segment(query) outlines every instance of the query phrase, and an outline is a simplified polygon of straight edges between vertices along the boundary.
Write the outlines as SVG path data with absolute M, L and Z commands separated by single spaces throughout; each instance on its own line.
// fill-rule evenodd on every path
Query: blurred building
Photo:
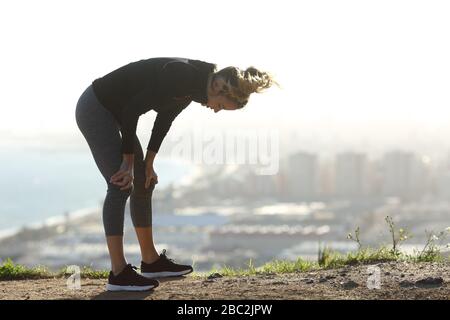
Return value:
M 288 196 L 296 201 L 306 201 L 314 199 L 317 195 L 319 173 L 318 175 L 318 158 L 316 154 L 300 151 L 289 156 L 287 163 L 286 181 L 288 188 Z
M 254 171 L 250 171 L 245 177 L 245 190 L 241 190 L 241 193 L 245 191 L 246 195 L 252 199 L 271 198 L 276 198 L 277 194 L 276 175 L 257 175 Z
M 320 164 L 319 175 L 318 195 L 319 199 L 328 200 L 334 196 L 334 176 L 335 172 L 334 167 L 334 163 L 333 159 L 323 160 L 323 158 Z
M 369 188 L 367 176 L 368 172 L 367 159 L 366 155 L 362 153 L 350 152 L 336 154 L 335 169 L 335 194 L 339 197 L 359 197 L 368 195 Z
M 435 182 L 436 192 L 437 196 L 441 198 L 442 199 L 450 199 L 450 154 L 448 154 L 448 155 L 444 161 L 438 166 L 436 171 L 435 174 Z
M 413 152 L 397 151 L 386 152 L 383 160 L 382 173 L 383 177 L 382 190 L 383 195 L 388 196 L 397 196 L 406 199 L 416 199 L 426 194 L 429 190 L 429 175 L 426 159 L 417 157 Z

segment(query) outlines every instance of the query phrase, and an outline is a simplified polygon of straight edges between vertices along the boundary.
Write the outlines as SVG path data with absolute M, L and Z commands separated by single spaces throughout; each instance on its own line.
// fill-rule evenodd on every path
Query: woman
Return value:
M 215 64 L 193 59 L 160 57 L 132 62 L 92 82 L 79 98 L 76 108 L 76 118 L 77 124 L 88 144 L 97 166 L 108 185 L 103 207 L 103 221 L 112 269 L 108 278 L 107 290 L 130 290 L 134 291 L 149 290 L 158 286 L 159 282 L 152 278 L 185 275 L 193 271 L 191 266 L 177 264 L 166 256 L 165 251 L 158 255 L 153 241 L 151 200 L 153 190 L 159 179 L 153 167 L 153 162 L 163 140 L 177 115 L 193 101 L 200 103 L 217 113 L 221 110 L 235 110 L 245 106 L 251 93 L 268 88 L 275 82 L 269 74 L 251 67 L 244 71 L 234 67 L 228 67 L 216 72 Z M 135 267 L 127 263 L 124 256 L 123 247 L 124 210 L 128 197 L 130 197 L 130 213 L 140 246 L 142 258 L 140 275 L 135 271 Z M 152 109 L 157 112 L 150 139 L 147 148 L 145 158 L 136 131 L 139 116 Z

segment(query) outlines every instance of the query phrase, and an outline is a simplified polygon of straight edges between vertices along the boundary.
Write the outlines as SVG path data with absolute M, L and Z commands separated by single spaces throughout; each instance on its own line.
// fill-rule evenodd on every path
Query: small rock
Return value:
M 414 285 L 414 283 L 410 281 L 406 280 L 404 280 L 400 282 L 400 286 L 404 288 L 413 287 Z
M 206 279 L 208 280 L 204 280 L 202 284 L 206 285 L 210 283 L 214 283 L 215 281 L 215 279 Z
M 224 277 L 219 273 L 214 273 L 210 275 L 206 278 L 208 279 L 212 279 L 221 278 Z
M 351 280 L 348 281 L 339 283 L 343 286 L 344 289 L 353 289 L 359 286 L 357 283 Z
M 443 282 L 444 282 L 442 277 L 429 277 L 416 281 L 415 285 L 418 287 L 423 288 L 433 288 L 442 286 Z

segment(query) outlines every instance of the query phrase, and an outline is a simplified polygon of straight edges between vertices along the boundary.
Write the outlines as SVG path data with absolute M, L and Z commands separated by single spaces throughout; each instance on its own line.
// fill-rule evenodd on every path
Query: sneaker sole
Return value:
M 140 274 L 147 278 L 156 278 L 167 277 L 171 277 L 180 276 L 188 274 L 192 272 L 192 270 L 184 270 L 186 271 L 172 272 L 164 272 L 146 273 L 142 273 Z
M 156 287 L 156 286 L 151 285 L 147 286 L 125 286 L 108 284 L 106 286 L 106 290 L 109 291 L 148 291 Z

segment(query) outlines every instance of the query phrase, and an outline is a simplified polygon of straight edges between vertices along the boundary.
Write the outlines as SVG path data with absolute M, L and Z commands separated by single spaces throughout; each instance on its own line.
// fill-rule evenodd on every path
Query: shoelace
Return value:
M 125 267 L 119 274 L 123 274 L 124 272 L 126 273 L 130 271 L 133 273 L 137 273 L 132 271 L 136 271 L 138 269 L 137 267 L 130 264 L 127 264 Z
M 161 252 L 160 257 L 170 261 L 174 263 L 174 260 L 167 257 L 166 254 L 166 249 L 163 249 L 162 254 Z
M 130 269 L 130 271 L 134 271 L 132 270 L 136 271 L 138 268 L 136 266 L 129 264 L 125 267 Z
M 134 277 L 140 279 L 144 276 L 141 275 L 137 272 L 135 271 L 138 270 L 139 269 L 135 266 L 130 264 L 128 265 L 131 271 L 133 271 L 135 272 L 132 272 L 133 276 Z

